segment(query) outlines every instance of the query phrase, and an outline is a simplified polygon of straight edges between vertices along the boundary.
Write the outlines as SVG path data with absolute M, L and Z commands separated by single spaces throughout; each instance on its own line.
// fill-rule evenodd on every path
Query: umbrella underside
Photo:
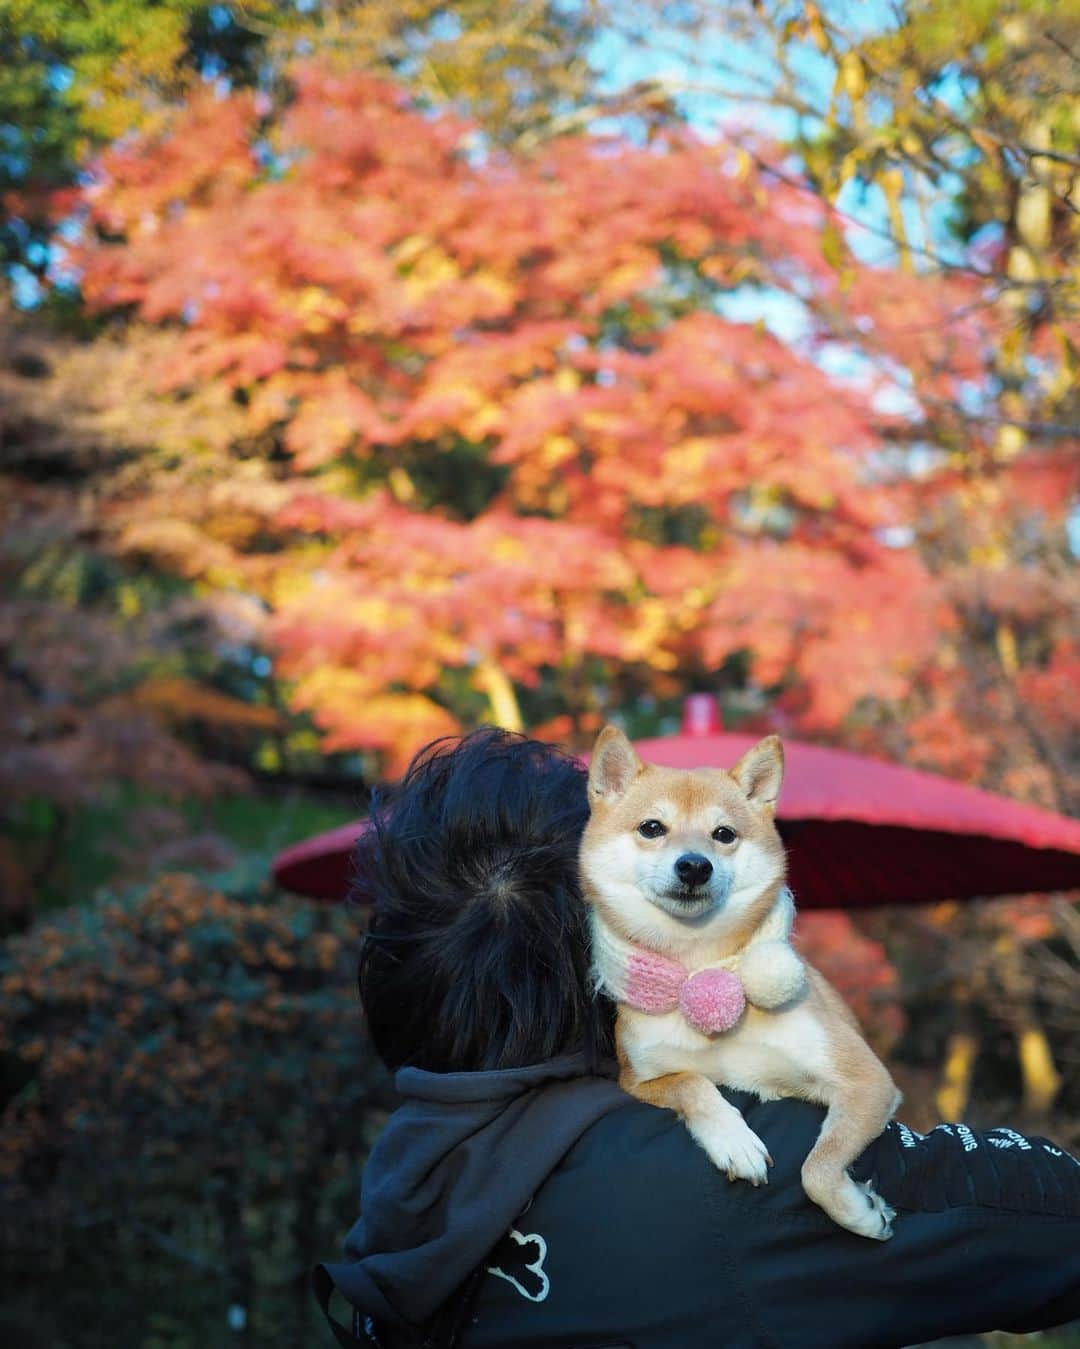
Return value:
M 1037 849 L 1013 840 L 843 820 L 827 821 L 779 821 L 780 831 L 788 851 L 789 880 L 799 906 L 805 908 L 851 908 L 1063 890 L 1080 886 L 1080 855 L 1054 849 Z
M 850 908 L 1054 891 L 1080 888 L 1080 823 L 1060 815 L 907 766 L 826 747 L 788 740 L 784 748 L 786 765 L 777 823 L 788 852 L 789 882 L 802 908 Z M 288 848 L 275 860 L 275 877 L 287 888 L 312 897 L 339 900 L 348 892 L 352 876 L 351 851 L 364 823 L 360 821 Z M 703 736 L 675 736 L 635 743 L 643 761 L 676 768 L 731 767 L 755 742 L 755 736 L 722 733 Z M 357 878 L 354 894 L 362 899 L 362 878 Z
M 778 826 L 788 854 L 789 880 L 800 908 L 853 908 L 1061 890 L 1080 887 L 1080 855 L 1063 850 L 1034 848 L 1019 841 L 849 820 L 778 820 Z M 282 855 L 274 871 L 282 886 L 317 899 L 341 900 L 348 891 L 353 876 L 350 845 L 363 827 L 359 824 L 345 834 L 338 832 L 335 848 L 310 851 L 303 845 Z M 355 898 L 362 900 L 362 876 L 355 879 Z

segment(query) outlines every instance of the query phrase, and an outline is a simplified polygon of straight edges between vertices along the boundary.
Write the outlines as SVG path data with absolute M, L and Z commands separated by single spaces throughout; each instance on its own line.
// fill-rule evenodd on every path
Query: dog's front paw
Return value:
M 694 1120 L 690 1131 L 718 1169 L 725 1172 L 730 1180 L 744 1179 L 756 1186 L 768 1183 L 767 1169 L 773 1162 L 764 1143 L 733 1108 L 730 1113 L 714 1114 Z

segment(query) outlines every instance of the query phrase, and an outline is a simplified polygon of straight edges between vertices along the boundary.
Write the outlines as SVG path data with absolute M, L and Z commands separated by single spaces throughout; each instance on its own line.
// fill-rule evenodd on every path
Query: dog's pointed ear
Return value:
M 755 804 L 773 809 L 779 796 L 784 774 L 784 755 L 780 737 L 774 734 L 764 738 L 747 751 L 730 771 L 730 776 L 734 779 L 748 799 Z
M 623 730 L 608 724 L 601 732 L 596 742 L 590 764 L 588 783 L 588 794 L 590 802 L 611 802 L 622 796 L 642 769 L 642 765 Z

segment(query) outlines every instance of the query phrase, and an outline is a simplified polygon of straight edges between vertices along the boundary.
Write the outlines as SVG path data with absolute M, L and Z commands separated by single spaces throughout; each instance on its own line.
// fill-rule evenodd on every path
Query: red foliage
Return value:
M 863 935 L 849 916 L 839 911 L 813 911 L 798 915 L 797 941 L 807 960 L 824 974 L 855 1012 L 863 1028 L 879 1053 L 886 1055 L 906 1027 L 898 975 L 881 944 Z
M 943 436 L 968 435 L 957 408 L 991 378 L 996 319 L 971 278 L 932 280 L 850 264 L 840 279 L 826 260 L 829 222 L 812 196 L 758 171 L 734 148 L 670 129 L 643 146 L 591 135 L 554 142 L 531 158 L 494 151 L 459 119 L 417 111 L 397 88 L 310 65 L 294 72 L 294 99 L 262 120 L 247 95 L 195 102 L 167 133 L 109 151 L 85 197 L 90 229 L 78 255 L 88 299 L 100 308 L 131 304 L 146 322 L 179 324 L 184 338 L 163 379 L 179 395 L 212 384 L 243 401 L 249 442 L 283 451 L 289 466 L 256 510 L 261 549 L 221 541 L 183 549 L 199 576 L 234 576 L 269 602 L 281 671 L 295 680 L 295 705 L 311 708 L 334 746 L 373 746 L 400 757 L 427 737 L 472 716 L 494 666 L 522 694 L 541 683 L 577 718 L 591 710 L 581 670 L 630 692 L 666 692 L 669 677 L 708 678 L 737 654 L 752 684 L 769 689 L 793 728 L 833 737 L 850 725 L 876 707 L 908 707 L 916 755 L 969 775 L 990 759 L 955 682 L 966 585 L 914 547 L 919 531 L 969 523 L 968 556 L 976 555 L 985 516 L 955 464 L 940 454 L 921 477 L 890 448 L 932 421 Z M 724 316 L 725 294 L 736 288 L 789 296 L 810 327 L 800 346 Z M 134 507 L 136 533 L 181 513 L 205 536 L 206 505 L 172 498 L 166 511 L 150 490 Z M 996 528 L 1011 528 L 1010 473 L 1046 499 L 1022 455 L 994 470 Z M 851 356 L 852 378 L 831 377 L 814 354 L 839 336 Z M 1018 571 L 1015 604 L 1046 614 L 1051 597 Z M 918 411 L 884 412 L 883 396 L 900 388 Z

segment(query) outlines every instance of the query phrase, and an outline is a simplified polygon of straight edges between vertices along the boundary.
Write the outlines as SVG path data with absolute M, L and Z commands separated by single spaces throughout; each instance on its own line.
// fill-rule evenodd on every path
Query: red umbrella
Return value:
M 893 903 L 913 903 L 1080 888 L 1080 822 L 925 772 L 850 752 L 784 740 L 786 771 L 776 819 L 789 855 L 789 881 L 802 908 L 850 908 Z M 313 898 L 341 900 L 349 885 L 351 851 L 365 822 L 357 821 L 287 848 L 274 859 L 274 876 L 282 887 Z M 685 727 L 692 733 L 641 741 L 635 745 L 643 760 L 673 767 L 732 766 L 759 737 L 719 732 L 699 720 L 703 704 L 688 699 Z

